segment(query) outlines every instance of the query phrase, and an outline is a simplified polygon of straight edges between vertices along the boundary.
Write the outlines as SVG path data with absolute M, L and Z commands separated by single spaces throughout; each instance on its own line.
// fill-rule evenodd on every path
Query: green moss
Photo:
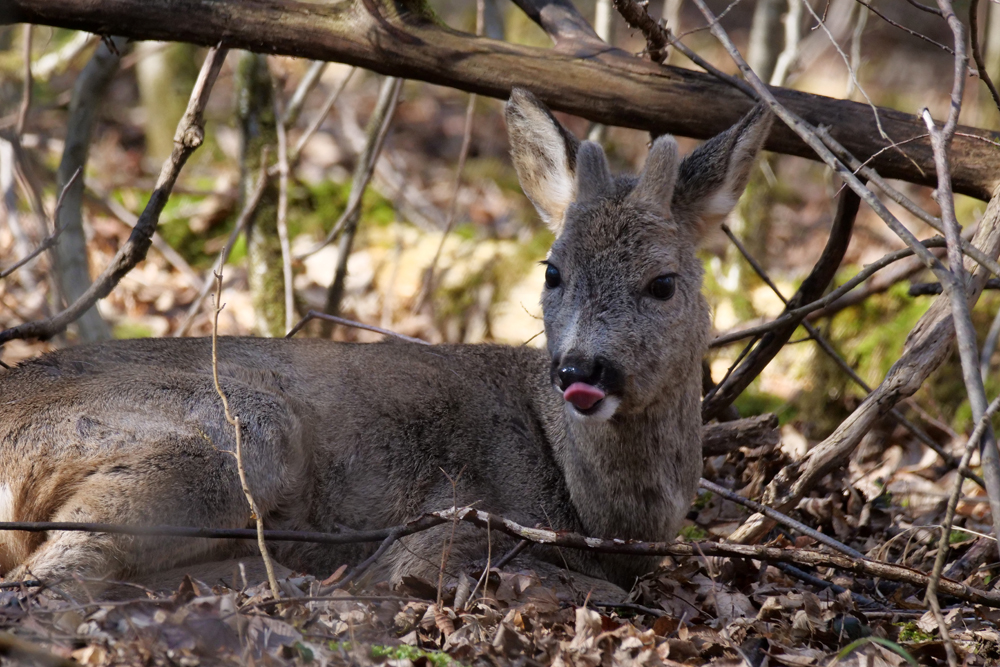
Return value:
M 734 405 L 742 416 L 758 415 L 770 412 L 778 416 L 780 424 L 785 424 L 799 417 L 799 407 L 794 403 L 789 402 L 777 396 L 764 392 L 759 389 L 760 382 L 759 378 L 753 381 L 734 402 Z
M 920 629 L 913 621 L 909 622 L 899 623 L 894 624 L 900 628 L 898 640 L 905 643 L 921 643 L 933 640 L 934 636 Z
M 949 544 L 955 544 L 970 540 L 973 536 L 965 531 L 958 529 L 952 529 L 949 535 Z
M 376 659 L 409 660 L 415 663 L 418 659 L 423 658 L 434 667 L 449 667 L 459 664 L 442 651 L 430 651 L 407 645 L 388 646 L 382 645 L 372 645 L 371 650 L 371 658 Z
M 133 321 L 125 320 L 114 326 L 112 334 L 113 338 L 118 339 L 129 339 L 148 338 L 153 336 L 153 330 L 149 327 L 143 324 Z
M 683 541 L 698 541 L 706 539 L 708 537 L 708 533 L 700 527 L 695 525 L 685 525 L 681 529 L 679 534 Z
M 714 494 L 710 492 L 703 492 L 697 496 L 693 506 L 697 510 L 701 510 L 706 508 L 710 504 Z

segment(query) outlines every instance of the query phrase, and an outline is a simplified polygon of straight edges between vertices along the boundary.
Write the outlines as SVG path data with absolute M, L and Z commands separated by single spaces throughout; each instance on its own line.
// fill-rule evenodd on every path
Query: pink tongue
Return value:
M 580 410 L 588 410 L 605 397 L 605 393 L 596 387 L 582 382 L 575 382 L 568 387 L 564 392 L 564 399 L 572 404 Z

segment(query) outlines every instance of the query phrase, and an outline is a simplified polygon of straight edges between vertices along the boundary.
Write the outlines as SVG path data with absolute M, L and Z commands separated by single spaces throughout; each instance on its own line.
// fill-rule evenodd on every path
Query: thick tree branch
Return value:
M 353 64 L 388 75 L 417 79 L 504 99 L 513 85 L 528 87 L 553 108 L 580 115 L 596 122 L 705 139 L 733 125 L 754 103 L 738 91 L 707 74 L 657 65 L 611 48 L 583 59 L 563 49 L 548 50 L 514 45 L 461 33 L 437 25 L 414 4 L 400 0 L 382 3 L 378 20 L 359 2 L 329 6 L 291 0 L 217 0 L 210 3 L 187 0 L 104 0 L 99 3 L 82 3 L 75 0 L 6 0 L 3 20 L 35 23 L 145 39 L 184 41 L 208 45 L 223 41 L 226 46 Z M 925 127 L 916 116 L 879 108 L 883 129 L 901 145 L 900 150 L 887 150 L 868 105 L 781 89 L 771 89 L 782 104 L 814 126 L 830 125 L 832 136 L 863 161 L 874 156 L 869 164 L 883 176 L 934 186 L 933 158 Z M 1000 142 L 1000 134 L 961 127 L 952 145 L 954 190 L 986 200 L 1000 178 L 1000 158 L 993 142 Z M 766 145 L 768 150 L 815 159 L 815 153 L 787 127 L 776 127 Z M 564 2 L 522 2 L 523 8 L 535 7 L 540 21 L 547 21 L 548 12 L 567 12 Z M 403 41 L 386 29 L 386 23 L 412 37 Z M 175 21 L 180 13 L 188 20 Z

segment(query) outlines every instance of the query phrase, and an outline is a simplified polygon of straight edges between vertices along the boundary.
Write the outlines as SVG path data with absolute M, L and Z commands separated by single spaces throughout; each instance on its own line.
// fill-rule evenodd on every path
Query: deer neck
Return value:
M 568 411 L 562 401 L 558 400 L 556 426 L 562 429 L 553 439 L 556 456 L 562 466 L 570 495 L 587 532 L 593 536 L 650 540 L 673 540 L 680 523 L 672 517 L 685 515 L 677 509 L 690 503 L 701 472 L 701 456 L 700 385 L 695 374 L 691 375 L 695 380 L 688 386 L 675 387 L 642 412 L 620 415 L 603 422 L 592 422 L 578 418 Z

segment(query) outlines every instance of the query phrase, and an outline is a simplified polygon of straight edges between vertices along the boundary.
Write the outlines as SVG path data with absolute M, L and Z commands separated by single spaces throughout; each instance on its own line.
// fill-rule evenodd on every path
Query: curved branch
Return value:
M 224 39 L 227 46 L 358 65 L 386 75 L 422 80 L 504 99 L 514 85 L 527 87 L 551 107 L 604 124 L 706 139 L 732 126 L 754 103 L 739 91 L 707 74 L 652 63 L 611 48 L 583 57 L 562 49 L 531 48 L 468 35 L 440 26 L 413 1 L 382 2 L 383 20 L 421 40 L 417 45 L 395 38 L 356 1 L 324 6 L 298 0 L 104 0 L 95 4 L 74 0 L 5 0 L 4 9 L 10 20 L 124 35 L 132 38 L 184 41 L 210 46 Z M 932 150 L 920 119 L 891 109 L 879 109 L 882 127 L 905 151 L 887 150 L 868 105 L 777 88 L 772 89 L 779 102 L 813 126 L 829 125 L 833 136 L 861 160 L 865 160 L 884 177 L 935 186 Z M 986 200 L 1000 178 L 1000 158 L 992 142 L 1000 142 L 1000 134 L 963 127 L 953 140 L 953 179 L 955 191 Z M 765 146 L 767 150 L 816 159 L 813 149 L 787 127 L 776 126 Z M 541 22 L 555 9 L 566 12 L 566 1 L 520 0 L 523 7 L 537 7 Z

